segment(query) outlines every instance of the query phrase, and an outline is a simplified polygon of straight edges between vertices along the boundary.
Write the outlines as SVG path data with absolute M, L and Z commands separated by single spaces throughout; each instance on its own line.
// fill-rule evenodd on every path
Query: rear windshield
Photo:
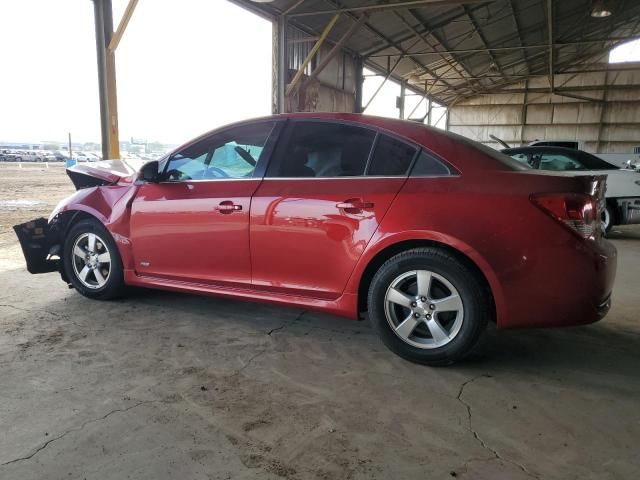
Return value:
M 600 158 L 586 152 L 582 152 L 579 158 L 581 163 L 589 170 L 606 170 L 619 169 L 619 167 L 615 165 L 611 164 Z

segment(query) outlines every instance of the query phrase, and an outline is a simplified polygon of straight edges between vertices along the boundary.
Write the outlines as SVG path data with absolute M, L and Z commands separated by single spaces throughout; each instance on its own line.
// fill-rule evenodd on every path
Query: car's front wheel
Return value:
M 422 364 L 445 365 L 463 358 L 473 347 L 483 332 L 492 314 L 491 302 L 488 294 L 475 273 L 455 256 L 442 249 L 434 248 L 419 248 L 406 251 L 396 255 L 383 264 L 372 280 L 368 298 L 368 308 L 372 325 L 388 348 L 405 359 Z
M 75 289 L 83 295 L 90 298 L 104 300 L 115 298 L 120 295 L 124 285 L 122 264 L 120 256 L 112 236 L 104 226 L 96 220 L 86 219 L 78 222 L 71 227 L 65 240 L 63 252 L 63 263 L 66 275 Z

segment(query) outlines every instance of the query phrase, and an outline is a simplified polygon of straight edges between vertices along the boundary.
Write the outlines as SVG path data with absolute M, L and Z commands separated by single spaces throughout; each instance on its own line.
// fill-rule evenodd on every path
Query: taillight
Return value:
M 575 193 L 545 193 L 543 194 L 536 194 L 531 196 L 532 202 L 556 220 L 567 226 L 573 231 L 583 238 L 595 238 L 598 233 L 600 226 L 600 214 L 596 199 L 591 195 Z

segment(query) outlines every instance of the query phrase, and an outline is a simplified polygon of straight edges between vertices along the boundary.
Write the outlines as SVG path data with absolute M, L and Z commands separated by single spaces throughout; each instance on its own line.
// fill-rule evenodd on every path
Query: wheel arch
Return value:
M 502 293 L 494 273 L 481 256 L 468 248 L 462 249 L 454 246 L 439 239 L 414 237 L 414 238 L 399 239 L 386 244 L 380 248 L 367 259 L 366 264 L 359 275 L 357 287 L 357 298 L 358 312 L 367 311 L 366 305 L 368 292 L 372 280 L 376 272 L 387 260 L 400 253 L 414 248 L 429 247 L 442 249 L 453 255 L 469 268 L 476 276 L 489 296 L 493 311 L 492 320 L 497 321 L 503 311 Z
M 90 208 L 81 206 L 85 208 L 66 208 L 58 213 L 53 219 L 52 224 L 55 225 L 58 231 L 58 239 L 63 243 L 67 233 L 74 224 L 82 220 L 89 219 L 95 220 L 106 226 L 104 216 L 97 211 Z

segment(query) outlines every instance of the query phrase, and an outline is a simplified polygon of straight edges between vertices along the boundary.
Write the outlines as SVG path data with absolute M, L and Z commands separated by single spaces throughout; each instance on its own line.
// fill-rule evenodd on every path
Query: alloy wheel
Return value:
M 452 341 L 460 331 L 464 320 L 464 306 L 458 290 L 443 276 L 429 270 L 415 270 L 401 274 L 392 281 L 386 292 L 385 299 L 385 312 L 386 318 L 392 330 L 401 340 L 410 345 L 422 349 L 432 349 L 441 347 Z
M 111 256 L 108 248 L 104 240 L 94 233 L 82 233 L 75 241 L 73 247 L 73 255 L 72 262 L 74 273 L 80 282 L 89 289 L 98 289 L 104 286 L 107 282 L 111 273 Z

